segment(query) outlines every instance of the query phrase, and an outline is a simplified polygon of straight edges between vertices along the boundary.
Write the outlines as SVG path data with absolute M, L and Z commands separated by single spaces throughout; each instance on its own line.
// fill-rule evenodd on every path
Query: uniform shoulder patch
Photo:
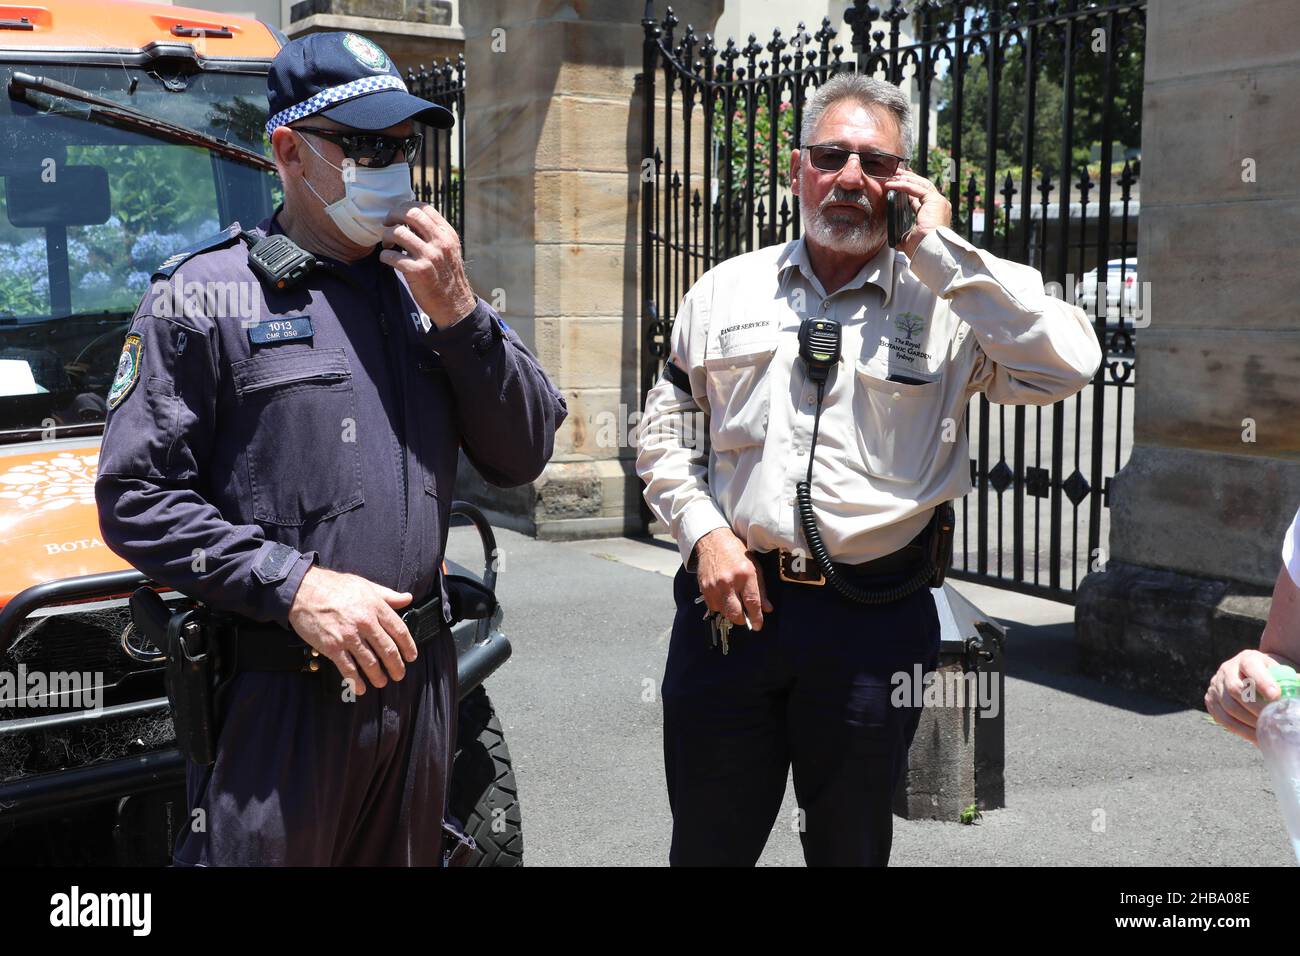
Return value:
M 241 229 L 240 224 L 236 221 L 223 230 L 200 240 L 168 256 L 158 267 L 151 276 L 151 280 L 162 278 L 170 278 L 179 266 L 189 259 L 201 253 L 226 246 L 237 240 Z
M 259 563 L 254 567 L 254 573 L 263 583 L 270 584 L 278 582 L 286 577 L 297 555 L 294 549 L 282 543 L 277 542 L 273 543 L 268 542 L 261 550 L 262 557 Z
M 126 337 L 115 375 L 107 396 L 107 404 L 110 409 L 115 408 L 131 390 L 138 379 L 142 354 L 142 335 L 138 333 L 130 333 Z

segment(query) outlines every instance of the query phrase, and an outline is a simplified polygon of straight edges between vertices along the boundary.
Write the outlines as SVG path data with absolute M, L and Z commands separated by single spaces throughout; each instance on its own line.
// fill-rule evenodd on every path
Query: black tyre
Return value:
M 523 851 L 522 825 L 517 785 L 503 731 L 485 689 L 480 686 L 460 703 L 456 754 L 454 760 L 449 803 L 451 814 L 461 822 L 466 832 L 476 840 L 477 848 L 467 866 L 521 866 Z

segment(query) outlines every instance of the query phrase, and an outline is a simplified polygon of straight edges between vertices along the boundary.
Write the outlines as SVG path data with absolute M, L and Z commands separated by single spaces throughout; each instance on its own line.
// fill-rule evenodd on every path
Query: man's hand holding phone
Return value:
M 432 205 L 415 201 L 395 205 L 386 218 L 380 260 L 405 275 L 416 303 L 439 330 L 446 330 L 471 313 L 477 305 L 477 299 L 465 274 L 459 235 Z
M 951 204 L 931 181 L 910 170 L 900 167 L 892 177 L 884 183 L 885 190 L 897 190 L 905 201 L 909 203 L 915 217 L 914 222 L 898 242 L 897 247 L 910 257 L 914 255 L 916 248 L 926 236 L 941 226 L 950 228 L 952 213 Z

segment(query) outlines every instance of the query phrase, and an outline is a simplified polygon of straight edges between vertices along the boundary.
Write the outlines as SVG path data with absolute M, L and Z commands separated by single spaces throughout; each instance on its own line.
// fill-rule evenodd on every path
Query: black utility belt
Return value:
M 777 551 L 760 552 L 758 556 L 766 580 L 777 579 L 791 583 L 821 586 L 826 585 L 826 579 L 813 556 L 781 549 Z M 854 580 L 916 571 L 926 564 L 926 549 L 920 544 L 912 543 L 892 553 L 862 564 L 847 564 L 834 561 L 832 565 L 836 573 Z
M 133 626 L 166 655 L 165 682 L 179 751 L 198 766 L 211 765 L 216 755 L 218 687 L 240 672 L 339 673 L 334 665 L 288 629 L 198 607 L 173 611 L 151 587 L 140 587 L 130 598 Z M 480 582 L 458 575 L 444 575 L 453 620 L 490 619 L 496 611 L 495 594 Z M 444 619 L 441 586 L 436 586 L 431 597 L 399 614 L 418 647 L 451 630 L 451 624 Z
M 236 618 L 214 621 L 222 671 L 228 675 L 249 671 L 267 671 L 317 673 L 332 663 L 293 632 L 277 625 L 253 622 Z M 451 627 L 444 621 L 440 592 L 436 592 L 421 604 L 399 613 L 417 647 L 429 642 Z
M 889 595 L 881 594 L 874 597 L 894 599 L 905 595 L 923 583 L 935 588 L 942 585 L 946 570 L 951 561 L 952 535 L 955 515 L 950 502 L 944 502 L 935 509 L 925 527 L 906 545 L 891 553 L 870 561 L 857 564 L 830 562 L 831 572 L 840 582 L 835 589 L 847 584 L 859 591 L 858 585 L 871 587 L 873 578 L 906 575 L 909 579 L 908 586 L 887 588 Z M 832 583 L 814 555 L 781 549 L 759 553 L 758 557 L 767 581 L 778 579 L 785 582 L 816 586 Z

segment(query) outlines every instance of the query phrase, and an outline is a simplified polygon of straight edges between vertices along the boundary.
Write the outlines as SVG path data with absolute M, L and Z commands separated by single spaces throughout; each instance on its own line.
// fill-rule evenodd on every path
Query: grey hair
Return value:
M 800 134 L 800 144 L 809 144 L 824 113 L 834 103 L 847 99 L 855 100 L 865 106 L 879 108 L 893 117 L 899 130 L 903 156 L 909 163 L 912 159 L 913 137 L 909 96 L 898 87 L 889 82 L 853 73 L 839 73 L 821 85 L 809 99 L 805 107 Z

